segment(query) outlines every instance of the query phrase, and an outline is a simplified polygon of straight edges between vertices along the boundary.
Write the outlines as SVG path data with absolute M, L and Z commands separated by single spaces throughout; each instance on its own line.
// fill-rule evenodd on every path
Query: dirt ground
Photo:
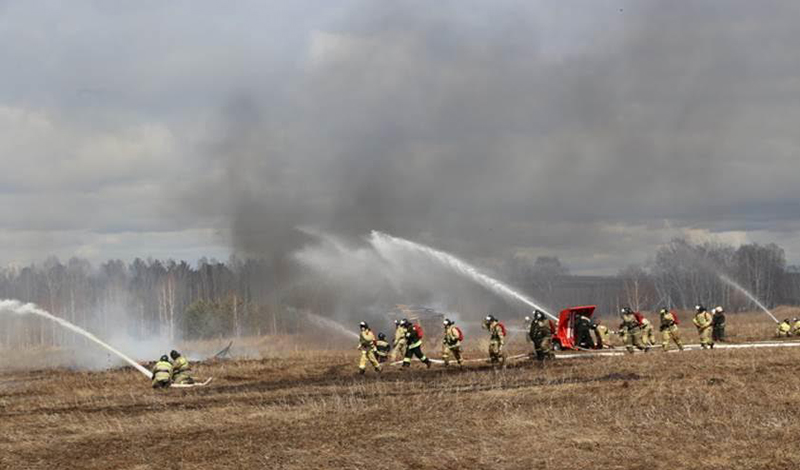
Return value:
M 0 468 L 17 469 L 347 469 L 596 468 L 619 469 L 800 469 L 800 451 L 795 443 L 800 433 L 800 348 L 716 350 L 556 360 L 543 367 L 527 361 L 514 362 L 506 370 L 493 370 L 488 364 L 474 363 L 463 369 L 426 368 L 417 362 L 408 372 L 390 366 L 379 376 L 370 371 L 363 378 L 355 373 L 358 354 L 356 350 L 293 352 L 260 359 L 207 362 L 194 365 L 197 378 L 214 377 L 212 384 L 201 389 L 154 391 L 143 376 L 131 368 L 100 372 L 86 372 L 57 369 L 0 371 Z M 754 316 L 731 320 L 731 341 L 766 339 L 775 326 Z M 683 335 L 693 343 L 697 335 L 684 323 Z M 526 345 L 518 341 L 511 349 L 523 352 Z M 469 350 L 468 357 L 480 357 L 480 350 Z

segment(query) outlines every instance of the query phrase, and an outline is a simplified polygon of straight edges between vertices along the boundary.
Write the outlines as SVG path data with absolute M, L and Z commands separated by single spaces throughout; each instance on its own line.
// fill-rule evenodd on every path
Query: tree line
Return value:
M 112 259 L 95 267 L 85 260 L 73 258 L 64 263 L 55 258 L 23 267 L 8 267 L 0 270 L 0 297 L 35 303 L 54 314 L 104 337 L 111 338 L 121 332 L 136 338 L 194 339 L 294 333 L 301 327 L 298 310 L 328 316 L 343 295 L 339 287 L 330 286 L 290 259 L 241 259 L 232 257 L 225 262 L 202 258 L 194 266 L 184 261 L 140 259 L 128 263 Z M 721 278 L 722 274 L 740 284 L 768 307 L 780 304 L 800 304 L 800 268 L 786 266 L 785 251 L 776 245 L 747 244 L 737 247 L 716 243 L 694 244 L 682 239 L 676 239 L 658 249 L 654 257 L 644 264 L 626 267 L 615 276 L 575 276 L 555 257 L 539 257 L 531 262 L 515 257 L 497 269 L 497 275 L 554 310 L 576 304 L 597 304 L 601 313 L 617 312 L 622 305 L 639 310 L 654 310 L 662 306 L 687 310 L 699 302 L 710 305 L 723 304 L 731 311 L 754 309 L 753 303 Z M 0 347 L 72 344 L 80 339 L 43 319 L 0 314 Z M 522 310 L 508 308 L 516 316 Z

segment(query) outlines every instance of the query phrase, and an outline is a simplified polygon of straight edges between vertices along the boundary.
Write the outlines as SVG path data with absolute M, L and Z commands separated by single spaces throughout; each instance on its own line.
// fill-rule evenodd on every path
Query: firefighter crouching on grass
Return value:
M 374 335 L 367 323 L 362 321 L 360 325 L 359 345 L 358 348 L 361 352 L 361 356 L 359 366 L 359 373 L 363 375 L 365 373 L 367 361 L 371 363 L 377 373 L 381 373 L 381 367 L 375 355 L 376 345 L 376 340 Z
M 791 324 L 788 318 L 782 321 L 778 326 L 776 332 L 776 336 L 780 338 L 784 338 L 790 336 L 791 328 Z
M 528 335 L 533 344 L 534 350 L 533 356 L 540 361 L 553 358 L 554 354 L 552 350 L 552 337 L 553 333 L 550 322 L 546 318 L 543 312 L 535 309 L 530 325 Z
M 488 315 L 484 321 L 484 327 L 489 331 L 490 337 L 489 349 L 490 363 L 495 364 L 500 363 L 504 368 L 505 364 L 505 355 L 503 349 L 506 334 L 504 326 L 494 317 L 492 315 Z
M 421 328 L 414 324 L 404 319 L 402 324 L 405 328 L 405 332 L 406 350 L 402 365 L 405 369 L 410 366 L 412 357 L 415 356 L 429 368 L 431 367 L 431 363 L 430 359 L 426 357 L 422 351 L 422 337 Z
M 602 324 L 601 320 L 597 319 L 594 324 L 594 329 L 597 340 L 597 349 L 614 349 L 614 347 L 611 343 L 610 330 L 603 324 Z
M 792 318 L 792 328 L 790 334 L 793 336 L 800 336 L 800 319 L 796 318 Z
M 684 350 L 680 337 L 677 318 L 674 313 L 663 307 L 660 311 L 660 329 L 662 336 L 662 349 L 668 352 L 670 340 L 674 341 L 680 351 Z
M 407 322 L 406 318 L 401 320 L 395 320 L 395 328 L 396 326 L 393 342 L 392 360 L 394 361 L 398 360 L 405 355 L 406 345 L 406 340 L 405 336 L 406 330 L 405 326 L 404 326 Z
M 702 349 L 713 349 L 714 345 L 712 337 L 712 316 L 702 305 L 698 305 L 695 307 L 696 313 L 692 321 L 697 329 Z
M 164 354 L 155 365 L 152 371 L 153 375 L 152 383 L 152 387 L 156 389 L 161 388 L 166 388 L 170 387 L 172 378 L 173 368 L 172 364 L 169 362 L 169 358 Z
M 194 381 L 190 374 L 191 370 L 188 360 L 177 351 L 173 350 L 169 353 L 172 360 L 173 369 L 172 382 L 176 384 L 193 384 Z
M 645 352 L 649 351 L 649 347 L 645 346 L 642 342 L 642 335 L 641 326 L 638 319 L 631 309 L 625 306 L 621 311 L 622 322 L 620 326 L 620 331 L 624 341 L 627 352 L 632 353 L 634 352 L 634 347 Z
M 384 333 L 379 333 L 378 338 L 375 344 L 376 344 L 375 354 L 378 361 L 381 364 L 387 361 L 388 359 L 391 347 L 387 341 Z
M 460 368 L 462 365 L 462 358 L 461 343 L 463 340 L 463 334 L 460 329 L 455 325 L 453 321 L 449 319 L 443 320 L 444 332 L 442 347 L 442 357 L 445 367 L 449 366 L 451 352 Z

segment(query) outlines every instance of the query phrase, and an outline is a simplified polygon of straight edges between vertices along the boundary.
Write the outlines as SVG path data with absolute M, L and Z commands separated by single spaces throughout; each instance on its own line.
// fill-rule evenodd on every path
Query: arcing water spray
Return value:
M 746 296 L 775 321 L 775 323 L 779 323 L 778 319 L 752 294 L 737 283 L 728 277 L 722 274 L 717 273 L 721 280 L 733 287 L 742 293 Z
M 34 303 L 28 303 L 24 304 L 16 300 L 0 300 L 0 311 L 8 312 L 20 315 L 30 314 L 39 316 L 55 322 L 64 327 L 87 338 L 124 360 L 151 380 L 152 373 L 136 362 L 92 334 L 73 324 L 61 318 L 55 316 L 46 311 L 39 308 Z
M 310 320 L 318 325 L 331 329 L 340 333 L 345 336 L 352 337 L 357 339 L 359 338 L 359 334 L 347 328 L 339 323 L 327 318 L 322 317 L 318 315 L 313 314 L 309 312 L 304 313 Z
M 420 253 L 448 267 L 458 273 L 473 280 L 495 292 L 503 296 L 509 297 L 520 301 L 535 309 L 542 311 L 551 318 L 557 321 L 558 319 L 544 308 L 500 281 L 480 272 L 473 266 L 448 253 L 424 245 L 376 231 L 372 231 L 370 241 L 374 248 L 386 258 L 391 259 L 392 248 L 399 248 Z

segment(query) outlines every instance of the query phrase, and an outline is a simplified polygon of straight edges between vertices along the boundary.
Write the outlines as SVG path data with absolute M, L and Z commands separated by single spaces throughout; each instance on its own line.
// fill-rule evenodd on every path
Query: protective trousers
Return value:
M 392 352 L 392 360 L 395 361 L 400 358 L 405 356 L 407 343 L 405 338 L 395 341 L 395 345 Z
M 537 359 L 541 361 L 555 357 L 552 348 L 552 340 L 550 336 L 545 336 L 540 338 L 537 338 L 533 341 L 534 345 L 534 351 Z
M 680 336 L 679 331 L 677 326 L 674 325 L 661 331 L 662 332 L 662 347 L 664 351 L 669 351 L 669 345 L 671 340 L 676 344 L 679 350 L 683 350 L 683 345 Z
M 450 353 L 456 360 L 457 364 L 462 365 L 462 357 L 460 344 L 450 345 L 443 343 L 442 348 L 442 357 L 445 366 L 448 366 L 450 361 Z
M 407 348 L 405 354 L 403 361 L 403 367 L 409 367 L 413 356 L 415 356 L 429 367 L 430 367 L 430 361 L 424 354 L 421 349 L 421 345 L 420 343 Z
M 359 369 L 363 372 L 366 368 L 367 362 L 371 363 L 376 371 L 380 371 L 381 367 L 375 355 L 375 351 L 371 349 L 367 350 L 363 349 L 361 351 L 361 356 L 359 364 Z
M 491 339 L 489 345 L 489 354 L 491 363 L 495 363 L 500 362 L 501 364 L 505 364 L 505 356 L 503 350 L 503 346 L 500 340 Z
M 626 331 L 625 336 L 624 334 L 626 348 L 629 353 L 634 353 L 634 347 L 641 350 L 646 350 L 650 347 L 645 346 L 642 341 L 642 331 L 638 328 L 634 328 Z
M 701 345 L 703 349 L 709 348 L 713 348 L 714 344 L 712 337 L 712 328 L 709 326 L 707 326 L 702 328 L 698 328 L 698 332 Z

